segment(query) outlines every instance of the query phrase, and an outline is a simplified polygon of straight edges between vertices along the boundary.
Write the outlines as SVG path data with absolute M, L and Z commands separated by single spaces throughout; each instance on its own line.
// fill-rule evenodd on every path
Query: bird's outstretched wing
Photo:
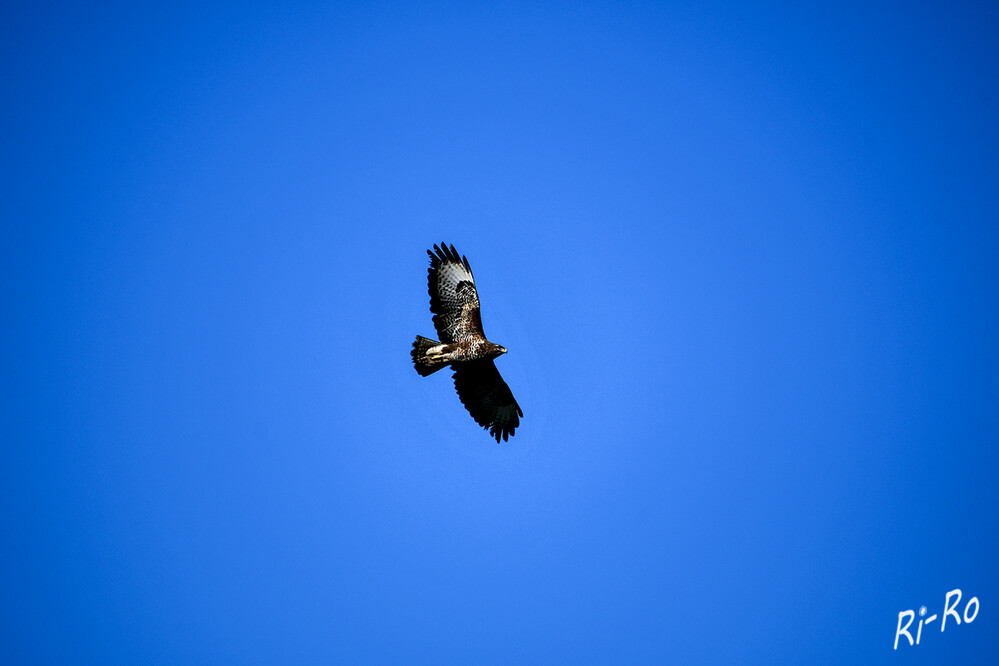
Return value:
M 455 388 L 461 401 L 478 424 L 488 430 L 498 443 L 502 438 L 505 442 L 519 425 L 519 420 L 524 414 L 491 359 L 453 364 Z
M 441 246 L 434 245 L 434 252 L 427 250 L 432 262 L 428 272 L 430 307 L 433 317 L 433 322 L 442 342 L 447 343 L 460 342 L 484 338 L 480 315 L 479 301 L 472 273 L 467 260 L 464 256 L 459 256 L 453 245 L 441 244 Z

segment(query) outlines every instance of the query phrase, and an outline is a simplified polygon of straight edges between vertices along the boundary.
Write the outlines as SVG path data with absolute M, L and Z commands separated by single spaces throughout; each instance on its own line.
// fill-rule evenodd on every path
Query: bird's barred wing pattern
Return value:
M 472 273 L 466 258 L 458 255 L 454 247 L 442 243 L 440 247 L 434 244 L 434 252 L 427 250 L 432 262 L 428 272 L 430 307 L 433 317 L 433 322 L 442 342 L 446 343 L 463 342 L 478 339 L 484 339 L 481 322 L 479 301 Z
M 488 430 L 498 443 L 501 438 L 505 441 L 513 435 L 523 414 L 510 389 L 501 376 L 492 360 L 483 360 L 465 363 L 455 363 L 453 367 L 455 371 L 453 376 L 455 387 L 461 401 L 478 424 Z

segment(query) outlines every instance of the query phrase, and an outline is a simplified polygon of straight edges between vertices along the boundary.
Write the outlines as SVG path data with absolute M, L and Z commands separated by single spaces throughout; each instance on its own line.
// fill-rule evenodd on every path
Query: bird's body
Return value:
M 499 441 L 513 435 L 523 413 L 492 361 L 507 351 L 504 347 L 488 341 L 483 333 L 477 292 L 467 259 L 457 253 L 453 245 L 441 244 L 428 253 L 432 262 L 428 274 L 431 313 L 440 341 L 417 335 L 411 353 L 415 368 L 420 375 L 427 376 L 449 365 L 454 369 L 453 380 L 460 399 L 474 419 Z
M 493 359 L 506 352 L 505 348 L 485 340 L 475 340 L 468 343 L 452 343 L 448 344 L 418 336 L 413 350 L 419 349 L 420 353 L 414 355 L 414 363 L 418 372 L 423 376 L 427 376 L 449 364 L 486 359 Z

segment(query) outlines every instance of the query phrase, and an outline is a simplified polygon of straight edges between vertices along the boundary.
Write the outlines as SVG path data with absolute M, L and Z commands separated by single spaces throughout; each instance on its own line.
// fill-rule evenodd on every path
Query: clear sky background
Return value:
M 76 4 L 6 2 L 0 13 L 0 185 L 3 375 L 0 511 L 0 648 L 4 663 L 952 663 L 994 660 L 999 583 L 999 353 L 999 14 L 994 3 L 390 3 Z M 526 414 L 514 438 L 499 445 L 466 414 L 446 373 L 420 379 L 409 362 L 413 336 L 433 334 L 426 284 L 427 248 L 446 240 L 468 257 L 478 282 L 485 333 L 510 351 L 496 362 Z M 928 625 L 918 646 L 892 649 L 899 612 L 925 605 L 939 615 L 950 589 L 981 602 L 973 624 Z

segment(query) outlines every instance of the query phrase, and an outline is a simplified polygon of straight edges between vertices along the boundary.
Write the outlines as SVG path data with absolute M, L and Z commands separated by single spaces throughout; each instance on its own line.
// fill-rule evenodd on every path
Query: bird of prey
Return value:
M 461 401 L 477 423 L 488 430 L 498 443 L 513 435 L 523 413 L 492 360 L 507 352 L 505 348 L 487 340 L 482 328 L 479 300 L 470 266 L 466 258 L 459 255 L 453 245 L 442 244 L 430 251 L 429 286 L 430 308 L 440 341 L 417 336 L 410 353 L 417 372 L 425 377 L 448 365 L 452 367 L 455 387 Z

